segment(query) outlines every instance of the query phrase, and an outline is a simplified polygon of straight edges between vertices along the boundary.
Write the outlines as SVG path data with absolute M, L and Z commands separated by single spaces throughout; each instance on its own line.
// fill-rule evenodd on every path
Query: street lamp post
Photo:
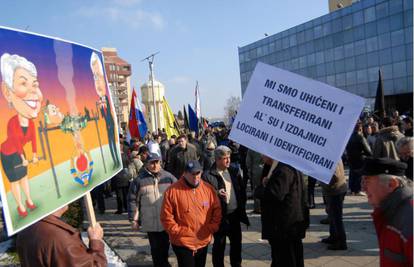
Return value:
M 155 95 L 154 78 L 153 63 L 155 55 L 159 53 L 160 52 L 157 52 L 143 59 L 142 61 L 147 60 L 149 64 L 150 74 L 151 84 L 152 88 L 153 106 L 154 104 L 153 110 L 154 118 L 153 123 L 154 121 L 155 131 L 157 135 L 158 133 L 158 126 L 157 109 Z

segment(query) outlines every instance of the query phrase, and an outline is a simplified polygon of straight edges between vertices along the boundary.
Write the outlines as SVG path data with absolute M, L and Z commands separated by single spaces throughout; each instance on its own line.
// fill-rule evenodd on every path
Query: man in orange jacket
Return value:
M 174 251 L 177 257 L 179 267 L 190 266 L 200 267 L 205 266 L 208 246 L 214 233 L 218 230 L 221 219 L 221 213 L 220 202 L 212 186 L 206 183 L 201 180 L 202 168 L 198 161 L 189 161 L 185 167 L 185 172 L 178 182 L 170 186 L 164 195 L 163 205 L 161 211 L 161 221 L 169 236 Z

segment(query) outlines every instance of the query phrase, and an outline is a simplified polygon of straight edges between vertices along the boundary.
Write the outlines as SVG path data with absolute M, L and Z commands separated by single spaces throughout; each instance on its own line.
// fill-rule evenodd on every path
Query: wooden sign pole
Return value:
M 90 226 L 95 227 L 96 223 L 96 219 L 95 214 L 91 197 L 90 192 L 88 192 L 84 197 L 84 201 L 87 213 L 89 224 L 90 222 Z

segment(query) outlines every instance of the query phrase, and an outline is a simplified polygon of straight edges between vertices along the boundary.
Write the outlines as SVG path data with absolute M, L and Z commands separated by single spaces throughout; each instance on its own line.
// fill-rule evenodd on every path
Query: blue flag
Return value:
M 198 135 L 198 120 L 197 116 L 195 112 L 192 108 L 190 104 L 188 104 L 189 126 L 191 131 L 195 131 Z

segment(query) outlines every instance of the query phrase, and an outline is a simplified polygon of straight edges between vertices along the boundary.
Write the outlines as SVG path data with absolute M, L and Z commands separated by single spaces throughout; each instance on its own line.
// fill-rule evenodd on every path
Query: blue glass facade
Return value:
M 239 57 L 242 93 L 244 93 L 251 75 L 257 62 L 259 61 L 297 73 L 329 84 L 367 98 L 375 97 L 378 79 L 378 71 L 381 67 L 385 95 L 395 95 L 413 92 L 413 0 L 362 0 L 349 6 L 307 22 L 240 48 L 239 49 Z

